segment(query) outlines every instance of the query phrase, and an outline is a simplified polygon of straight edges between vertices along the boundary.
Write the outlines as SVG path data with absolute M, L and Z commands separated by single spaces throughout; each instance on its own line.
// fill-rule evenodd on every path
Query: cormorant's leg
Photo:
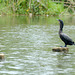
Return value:
M 67 47 L 66 43 L 64 47 Z

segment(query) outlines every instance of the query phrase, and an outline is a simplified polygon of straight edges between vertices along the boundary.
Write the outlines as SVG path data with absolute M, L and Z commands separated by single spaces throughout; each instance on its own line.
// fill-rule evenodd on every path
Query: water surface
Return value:
M 74 75 L 75 73 L 75 46 L 68 46 L 69 48 L 69 53 L 65 54 L 64 53 L 52 52 L 52 48 L 55 47 L 64 46 L 64 44 L 60 39 L 58 35 L 59 28 L 59 24 L 56 19 L 61 18 L 65 23 L 64 29 L 64 33 L 68 34 L 75 42 L 75 34 L 74 36 L 75 30 L 75 17 L 69 16 L 68 18 L 67 16 L 63 17 L 48 17 L 36 16 L 31 18 L 28 16 L 15 16 L 17 17 L 11 16 L 1 16 L 0 19 L 0 53 L 4 53 L 5 55 L 5 60 L 0 62 L 0 75 Z

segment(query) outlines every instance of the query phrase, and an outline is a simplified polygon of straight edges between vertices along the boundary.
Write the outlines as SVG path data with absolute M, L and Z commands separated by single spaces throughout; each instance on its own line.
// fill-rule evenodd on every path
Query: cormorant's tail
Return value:
M 75 45 L 75 42 L 72 42 L 72 45 Z
M 74 44 L 72 45 L 75 45 L 75 41 Z

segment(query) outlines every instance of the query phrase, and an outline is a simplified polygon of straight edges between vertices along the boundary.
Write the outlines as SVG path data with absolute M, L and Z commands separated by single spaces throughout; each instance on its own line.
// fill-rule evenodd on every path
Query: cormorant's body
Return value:
M 60 20 L 58 20 L 60 24 L 59 35 L 62 41 L 65 43 L 65 47 L 67 47 L 67 45 L 74 45 L 74 43 L 71 38 L 70 38 L 65 34 L 61 31 L 63 31 L 63 25 L 64 27 L 63 21 L 59 19 Z

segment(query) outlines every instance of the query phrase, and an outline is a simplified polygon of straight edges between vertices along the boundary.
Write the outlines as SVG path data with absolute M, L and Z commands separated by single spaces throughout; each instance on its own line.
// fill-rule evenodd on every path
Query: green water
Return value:
M 56 19 L 60 18 L 58 17 L 52 17 L 38 16 L 30 18 L 31 17 L 25 16 L 15 16 L 17 17 L 11 16 L 1 16 L 0 19 L 0 53 L 4 53 L 5 55 L 5 60 L 1 61 L 0 64 L 0 75 L 74 75 L 75 73 L 75 46 L 68 46 L 69 48 L 69 53 L 65 54 L 64 53 L 52 52 L 52 48 L 62 46 L 64 46 L 64 44 L 60 39 L 58 35 L 59 28 L 59 24 Z M 64 33 L 68 34 L 75 42 L 75 17 L 69 16 L 70 17 L 64 16 L 66 17 L 60 17 L 65 23 L 64 29 Z

